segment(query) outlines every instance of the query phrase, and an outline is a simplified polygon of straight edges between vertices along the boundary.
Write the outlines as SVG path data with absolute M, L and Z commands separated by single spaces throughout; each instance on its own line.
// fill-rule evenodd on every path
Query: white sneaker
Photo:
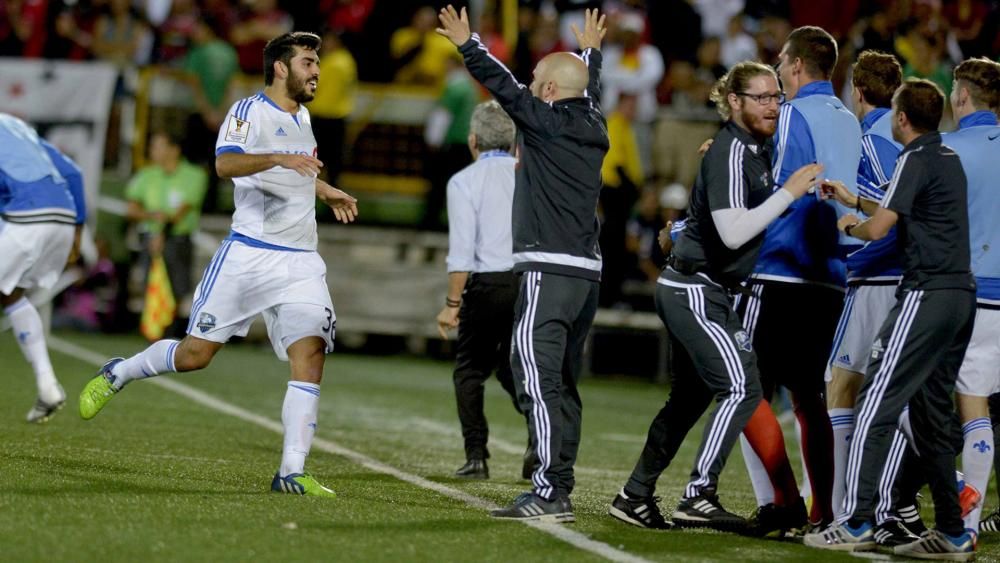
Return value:
M 856 529 L 850 527 L 847 523 L 839 524 L 835 523 L 823 530 L 815 533 L 806 534 L 803 539 L 804 545 L 815 548 L 840 551 L 869 551 L 877 548 L 871 523 L 867 523 Z
M 66 399 L 66 394 L 60 385 L 59 390 L 60 398 L 51 403 L 45 401 L 39 397 L 26 415 L 27 422 L 32 423 L 43 423 L 49 420 L 54 414 L 57 411 L 63 407 Z
M 951 537 L 935 529 L 931 529 L 924 533 L 920 539 L 911 543 L 898 546 L 894 548 L 894 554 L 913 558 L 964 562 L 973 560 L 975 556 L 975 548 L 976 540 L 975 535 L 967 531 L 957 537 Z

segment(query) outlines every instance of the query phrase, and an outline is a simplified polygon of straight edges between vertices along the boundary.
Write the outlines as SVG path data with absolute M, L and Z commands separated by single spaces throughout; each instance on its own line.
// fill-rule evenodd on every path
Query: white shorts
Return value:
M 43 223 L 11 223 L 0 220 L 0 294 L 9 295 L 17 288 L 30 289 L 36 288 L 47 289 L 54 285 L 65 268 L 73 244 L 75 227 L 68 224 L 47 222 Z
M 1000 391 L 1000 310 L 977 308 L 973 332 L 956 382 L 956 391 L 964 395 L 987 397 Z
M 845 298 L 845 305 L 839 322 L 826 372 L 826 382 L 832 381 L 832 366 L 853 372 L 864 374 L 868 365 L 871 347 L 882 325 L 896 301 L 896 285 L 862 285 L 849 288 Z
M 246 336 L 257 314 L 263 314 L 269 338 L 278 358 L 287 362 L 287 347 L 304 337 L 317 336 L 325 340 L 327 354 L 333 350 L 336 318 L 326 281 L 326 266 L 318 253 L 275 250 L 254 247 L 226 239 L 217 251 L 196 289 L 187 333 L 195 337 L 224 344 L 233 336 Z

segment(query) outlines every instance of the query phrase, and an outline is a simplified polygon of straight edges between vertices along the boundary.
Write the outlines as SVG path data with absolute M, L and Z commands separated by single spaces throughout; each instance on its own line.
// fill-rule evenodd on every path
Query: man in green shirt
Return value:
M 218 36 L 218 23 L 210 16 L 206 16 L 197 22 L 192 33 L 192 45 L 183 62 L 182 71 L 193 92 L 196 111 L 189 115 L 186 126 L 185 153 L 194 163 L 207 165 L 212 171 L 207 200 L 209 211 L 218 208 L 218 179 L 214 174 L 214 151 L 217 132 L 225 117 L 230 101 L 227 95 L 230 83 L 239 72 L 238 54 L 234 47 Z
M 150 143 L 150 165 L 138 171 L 129 183 L 125 194 L 128 202 L 127 219 L 138 224 L 143 250 L 140 262 L 147 271 L 153 257 L 162 256 L 165 263 L 179 313 L 189 310 L 189 297 L 193 290 L 191 268 L 193 253 L 191 234 L 197 229 L 208 180 L 205 170 L 182 159 L 179 139 L 164 131 L 153 133 Z M 186 327 L 186 314 L 181 313 L 175 327 Z

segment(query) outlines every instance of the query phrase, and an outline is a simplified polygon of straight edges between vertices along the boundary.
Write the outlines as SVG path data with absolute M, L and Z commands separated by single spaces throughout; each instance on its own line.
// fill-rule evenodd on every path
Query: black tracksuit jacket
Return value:
M 589 84 L 584 97 L 570 98 L 548 103 L 534 97 L 526 86 L 518 82 L 507 68 L 490 54 L 477 35 L 473 34 L 471 39 L 459 48 L 469 72 L 490 91 L 518 127 L 518 160 L 513 207 L 513 255 L 515 272 L 538 271 L 600 281 L 601 255 L 598 241 L 600 226 L 596 211 L 602 185 L 601 167 L 609 146 L 606 121 L 600 110 L 600 50 L 588 49 L 581 54 L 589 69 Z

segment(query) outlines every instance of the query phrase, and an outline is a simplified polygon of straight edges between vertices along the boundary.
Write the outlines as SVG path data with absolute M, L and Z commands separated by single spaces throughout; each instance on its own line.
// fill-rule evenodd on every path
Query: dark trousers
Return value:
M 761 401 L 762 393 L 756 363 L 749 336 L 743 328 L 730 296 L 726 290 L 700 276 L 680 274 L 669 268 L 659 278 L 656 293 L 656 305 L 659 316 L 690 356 L 702 381 L 715 398 L 717 404 L 705 429 L 685 496 L 691 498 L 716 489 L 719 475 L 735 442 Z
M 740 308 L 745 328 L 751 335 L 757 356 L 764 396 L 769 402 L 777 386 L 785 386 L 791 393 L 794 412 L 802 430 L 801 439 L 806 466 L 813 493 L 812 520 L 831 522 L 835 512 L 832 503 L 833 471 L 830 461 L 833 449 L 833 433 L 826 405 L 824 375 L 836 329 L 843 308 L 844 296 L 842 291 L 817 285 L 780 282 L 751 282 L 751 296 L 741 300 Z
M 879 332 L 857 401 L 855 432 L 851 442 L 847 471 L 844 511 L 855 524 L 872 520 L 874 499 L 902 409 L 908 404 L 916 448 L 933 496 L 937 528 L 948 535 L 961 535 L 963 528 L 955 478 L 955 444 L 961 443 L 961 432 L 952 401 L 953 389 L 972 331 L 975 314 L 975 293 L 962 290 L 902 291 Z
M 711 403 L 714 395 L 698 375 L 687 351 L 671 333 L 672 354 L 671 385 L 669 398 L 650 425 L 644 447 L 625 487 L 626 493 L 633 498 L 653 497 L 658 479 L 672 461 L 688 433 Z
M 510 354 L 514 309 L 518 291 L 517 278 L 512 272 L 472 274 L 466 284 L 459 314 L 456 366 L 453 377 L 459 416 L 467 459 L 485 459 L 490 456 L 487 448 L 488 426 L 484 411 L 484 384 L 494 370 L 503 389 L 510 395 L 515 407 L 519 411 L 510 364 Z
M 581 430 L 582 404 L 577 387 L 582 369 L 584 345 L 597 309 L 599 283 L 581 278 L 538 272 L 524 272 L 520 281 L 520 290 L 515 311 L 515 325 L 511 361 L 518 398 L 522 411 L 527 413 L 530 438 L 540 463 L 531 477 L 535 493 L 549 500 L 571 493 L 575 484 L 573 469 L 578 452 Z

